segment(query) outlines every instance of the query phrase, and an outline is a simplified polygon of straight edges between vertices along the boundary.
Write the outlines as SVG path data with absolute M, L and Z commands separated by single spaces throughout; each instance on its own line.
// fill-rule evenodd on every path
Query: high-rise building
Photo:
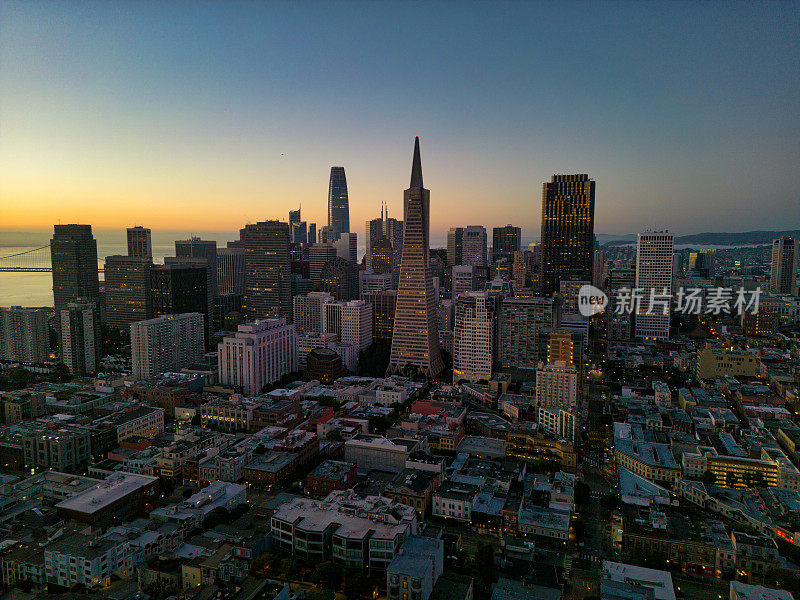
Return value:
M 241 231 L 241 239 L 246 252 L 245 289 L 243 307 L 246 319 L 253 320 L 269 317 L 279 317 L 291 322 L 291 271 L 289 235 L 288 223 L 276 221 L 265 221 L 247 225 Z
M 404 223 L 403 221 L 388 217 L 388 206 L 386 212 L 384 232 L 385 236 L 391 244 L 393 251 L 392 268 L 395 269 L 401 264 L 403 244 L 404 228 Z
M 604 288 L 604 276 L 605 256 L 603 251 L 599 250 L 595 250 L 594 254 L 593 265 L 592 285 L 600 289 Z
M 577 367 L 576 358 L 580 352 L 581 344 L 577 343 L 575 334 L 567 331 L 551 331 L 549 335 L 547 351 L 547 363 L 553 363 L 561 361 L 567 364 L 571 364 Z
M 132 322 L 149 319 L 153 316 L 151 299 L 150 282 L 150 270 L 153 266 L 151 259 L 134 256 L 113 255 L 106 257 L 104 270 L 106 311 L 104 319 L 107 325 L 127 331 Z
M 385 217 L 384 208 L 382 205 L 382 211 L 381 218 L 369 220 L 366 223 L 365 239 L 366 245 L 366 266 L 367 270 L 375 270 L 372 256 L 372 250 L 374 245 L 380 241 L 386 239 L 385 228 Z M 391 242 L 389 246 L 391 249 Z
M 493 228 L 492 250 L 492 258 L 495 263 L 505 258 L 509 262 L 513 262 L 514 253 L 521 249 L 521 228 L 509 224 L 503 227 L 497 227 Z
M 320 285 L 320 279 L 323 267 L 327 264 L 327 262 L 337 256 L 336 246 L 333 244 L 323 243 L 319 243 L 311 246 L 308 251 L 309 261 L 309 277 L 317 289 Z
M 706 278 L 710 278 L 714 276 L 715 257 L 716 251 L 713 249 L 704 249 L 694 252 L 690 252 L 688 256 L 688 269 L 698 276 Z
M 452 283 L 451 298 L 455 301 L 460 294 L 466 292 L 475 290 L 477 286 L 477 280 L 476 269 L 474 265 L 454 265 L 452 268 L 451 279 Z
M 538 406 L 542 407 L 568 410 L 576 407 L 578 395 L 578 373 L 575 367 L 562 361 L 558 361 L 554 363 L 548 364 L 542 362 L 538 364 L 536 376 L 536 399 Z
M 178 262 L 173 264 L 155 265 L 150 270 L 150 292 L 152 315 L 157 316 L 190 313 L 196 312 L 203 315 L 203 323 L 206 333 L 206 340 L 210 332 L 206 322 L 213 317 L 213 305 L 209 308 L 207 289 L 207 268 L 203 265 Z
M 337 167 L 333 166 L 331 170 L 329 183 L 328 200 L 328 225 L 332 227 L 337 237 L 344 233 L 350 233 L 349 220 L 349 203 L 347 185 L 344 167 Z
M 329 294 L 325 292 L 313 292 L 308 294 L 293 297 L 293 306 L 294 324 L 299 334 L 308 334 L 314 332 L 318 333 L 323 331 L 323 305 L 334 301 L 333 297 Z
M 397 371 L 411 365 L 431 377 L 439 376 L 443 368 L 439 347 L 433 284 L 430 263 L 429 226 L 429 212 L 430 204 L 429 191 L 423 187 L 419 140 L 417 136 L 415 143 L 410 186 L 404 193 L 404 233 L 402 257 L 393 336 L 389 367 L 389 371 Z
M 126 230 L 127 236 L 127 242 L 128 256 L 142 258 L 152 260 L 152 253 L 151 230 L 140 226 L 135 226 Z
M 798 241 L 788 237 L 784 237 L 773 240 L 770 285 L 770 292 L 777 294 L 796 294 L 796 278 L 798 267 Z
M 359 271 L 359 297 L 365 294 L 392 288 L 393 278 L 392 274 L 387 272 L 376 273 L 368 270 L 364 271 Z
M 308 243 L 308 238 L 306 222 L 301 220 L 301 211 L 300 208 L 296 210 L 289 211 L 290 242 L 294 244 L 304 244 Z
M 542 216 L 540 256 L 540 283 L 542 295 L 548 296 L 558 291 L 560 280 L 570 277 L 591 282 L 593 271 L 595 184 L 585 173 L 576 175 L 552 175 L 551 182 L 543 183 Z
M 462 246 L 463 258 L 463 264 L 467 265 L 482 266 L 487 265 L 487 236 L 486 229 L 482 226 L 469 226 L 464 229 Z
M 91 225 L 68 224 L 54 226 L 54 235 L 50 242 L 52 267 L 54 306 L 57 312 L 79 298 L 84 298 L 94 301 L 99 301 L 99 287 L 97 246 L 92 234 Z
M 217 246 L 216 241 L 210 240 L 203 240 L 194 236 L 187 240 L 176 240 L 175 245 L 176 257 L 181 258 L 201 258 L 206 260 L 209 275 L 208 280 L 208 285 L 209 293 L 213 302 L 213 297 L 217 295 Z
M 357 245 L 357 233 L 345 233 L 341 234 L 335 245 L 337 256 L 355 265 L 358 264 Z
M 368 259 L 368 270 L 378 273 L 392 273 L 396 265 L 395 260 L 395 252 L 388 238 L 383 237 L 371 245 Z
M 49 357 L 49 335 L 47 310 L 43 309 L 15 306 L 8 308 L 0 307 L 0 359 L 30 364 L 45 362 Z
M 339 256 L 336 256 L 325 263 L 320 274 L 319 289 L 329 293 L 337 300 L 347 301 L 357 299 L 359 282 L 358 277 L 358 271 L 355 265 Z
M 498 360 L 502 368 L 534 369 L 540 361 L 546 360 L 548 329 L 557 326 L 559 317 L 557 303 L 551 298 L 523 297 L 506 298 L 501 301 L 498 329 Z
M 219 248 L 217 256 L 217 289 L 219 294 L 244 294 L 245 289 L 246 257 L 246 252 L 244 248 L 237 247 Z
M 294 325 L 286 323 L 284 318 L 259 320 L 240 325 L 235 336 L 223 338 L 218 347 L 218 369 L 221 383 L 228 385 L 239 386 L 245 395 L 255 395 L 261 393 L 265 385 L 278 381 L 282 376 L 297 371 L 298 351 L 297 335 Z
M 332 226 L 326 225 L 321 228 L 319 235 L 319 243 L 326 244 L 335 244 L 339 237 L 339 235 Z
M 486 291 L 481 292 L 465 292 L 457 298 L 455 308 L 455 321 L 453 341 L 453 382 L 466 381 L 490 380 L 492 373 L 494 342 L 494 301 Z
M 99 316 L 95 302 L 90 299 L 78 298 L 59 311 L 60 337 L 60 352 L 61 360 L 69 369 L 72 374 L 80 377 L 96 372 L 102 353 L 102 341 Z
M 316 223 L 310 223 L 308 226 L 308 241 L 307 239 L 308 244 L 312 244 L 317 243 L 317 228 Z
M 384 340 L 391 340 L 394 328 L 394 322 L 397 294 L 397 290 L 391 289 L 365 293 L 360 298 L 372 306 L 373 324 L 373 338 Z
M 354 300 L 342 304 L 341 309 L 341 325 L 340 338 L 343 343 L 352 345 L 358 352 L 365 350 L 372 344 L 373 337 L 372 320 L 372 305 L 361 300 Z
M 463 264 L 463 239 L 464 229 L 461 227 L 458 227 L 449 229 L 447 237 L 447 265 L 450 266 Z
M 176 372 L 194 363 L 203 355 L 205 347 L 204 340 L 204 315 L 197 312 L 163 315 L 155 318 L 137 322 L 131 324 L 131 350 L 133 373 L 134 379 L 146 379 L 165 372 Z
M 637 338 L 652 339 L 669 339 L 672 290 L 674 235 L 666 231 L 647 231 L 637 236 L 636 288 L 642 291 L 643 297 L 635 312 L 635 334 Z
M 634 265 L 624 264 L 612 267 L 609 272 L 609 290 L 617 290 L 623 288 L 633 288 L 635 284 L 636 271 Z
M 527 251 L 516 251 L 513 256 L 512 275 L 517 290 L 527 287 L 528 274 L 531 270 L 530 266 L 532 261 L 532 252 L 525 250 Z

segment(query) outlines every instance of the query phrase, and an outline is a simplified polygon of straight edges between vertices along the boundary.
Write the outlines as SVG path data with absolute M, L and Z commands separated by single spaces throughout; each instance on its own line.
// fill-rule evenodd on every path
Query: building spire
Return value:
M 422 172 L 419 143 L 419 138 L 418 135 L 415 139 L 415 144 L 412 164 L 411 181 L 410 188 L 422 188 L 423 186 Z

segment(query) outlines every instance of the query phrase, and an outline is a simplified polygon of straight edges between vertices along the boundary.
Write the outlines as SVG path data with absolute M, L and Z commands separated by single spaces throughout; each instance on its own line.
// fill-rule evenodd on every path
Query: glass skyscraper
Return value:
M 543 184 L 540 260 L 541 294 L 547 296 L 559 291 L 561 279 L 573 279 L 591 282 L 593 273 L 594 239 L 595 182 L 585 174 L 553 175 L 551 181 Z
M 344 167 L 335 167 L 331 167 L 328 198 L 328 225 L 332 227 L 337 237 L 343 233 L 349 233 L 349 206 L 347 185 Z

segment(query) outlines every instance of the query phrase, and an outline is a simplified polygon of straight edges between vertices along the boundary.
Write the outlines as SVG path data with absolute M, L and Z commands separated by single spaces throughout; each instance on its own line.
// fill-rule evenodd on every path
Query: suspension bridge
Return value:
M 6 255 L 0 257 L 0 272 L 52 272 L 50 245 L 32 248 Z M 104 269 L 100 265 L 97 272 L 102 273 Z
M 50 246 L 46 245 L 41 247 L 29 249 L 0 257 L 0 272 L 52 272 Z

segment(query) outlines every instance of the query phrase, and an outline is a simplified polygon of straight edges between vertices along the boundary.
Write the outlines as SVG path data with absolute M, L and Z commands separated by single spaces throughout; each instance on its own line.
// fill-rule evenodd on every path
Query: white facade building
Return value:
M 131 344 L 133 375 L 135 379 L 144 379 L 166 372 L 175 372 L 189 366 L 204 354 L 204 316 L 199 313 L 184 313 L 175 315 L 167 315 L 131 324 Z
M 467 292 L 460 295 L 456 301 L 453 346 L 453 379 L 456 383 L 463 380 L 474 381 L 491 379 L 492 371 L 494 319 L 492 307 L 493 298 L 486 292 Z
M 340 338 L 342 342 L 354 346 L 358 352 L 367 349 L 372 343 L 372 305 L 361 300 L 354 300 L 341 305 L 341 329 Z
M 323 309 L 324 305 L 334 301 L 333 297 L 326 292 L 312 292 L 308 294 L 300 296 L 294 296 L 293 301 L 293 322 L 299 334 L 305 334 L 323 331 Z
M 642 298 L 635 315 L 635 334 L 637 338 L 652 339 L 668 339 L 671 309 L 673 266 L 674 235 L 666 231 L 638 233 L 636 272 L 636 288 L 641 290 Z
M 538 363 L 536 378 L 536 400 L 538 405 L 550 408 L 575 408 L 577 402 L 578 374 L 574 365 L 568 364 L 563 360 L 547 364 L 542 362 Z
M 283 376 L 297 370 L 298 358 L 297 334 L 294 325 L 286 323 L 284 318 L 258 320 L 240 325 L 234 337 L 225 337 L 218 347 L 218 365 L 220 382 L 227 385 L 240 386 L 246 395 L 255 395 L 260 393 L 264 386 L 278 380 Z

